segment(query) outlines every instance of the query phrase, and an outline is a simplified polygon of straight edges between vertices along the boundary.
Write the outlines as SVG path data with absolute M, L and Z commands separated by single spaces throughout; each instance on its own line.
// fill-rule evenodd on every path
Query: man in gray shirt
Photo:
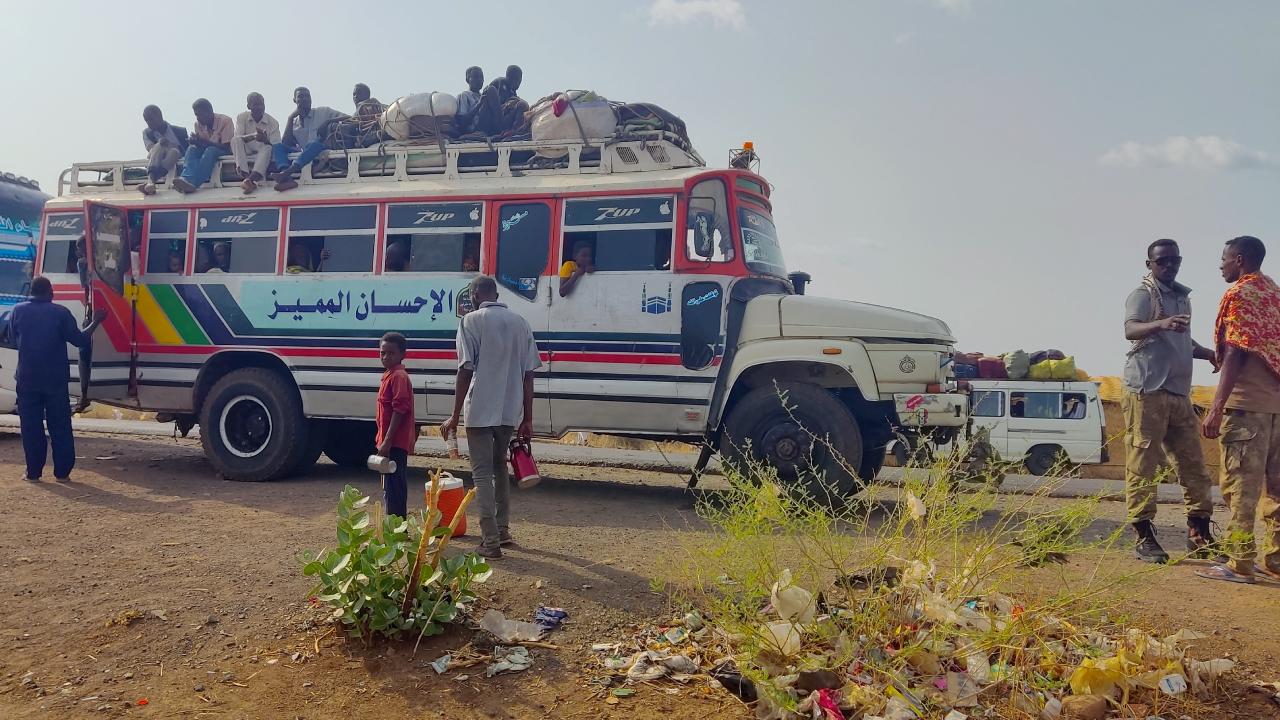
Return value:
M 486 558 L 501 558 L 501 547 L 514 542 L 509 530 L 509 484 L 506 461 L 513 433 L 527 440 L 532 433 L 533 371 L 542 366 L 534 337 L 527 321 L 498 301 L 497 285 L 493 277 L 481 276 L 472 282 L 472 298 L 479 308 L 461 317 L 456 342 L 459 364 L 456 382 L 454 411 L 441 427 L 442 435 L 447 438 L 455 432 L 465 407 L 465 422 L 472 475 L 480 508 L 482 539 L 477 553 Z
M 1165 563 L 1170 558 L 1157 541 L 1154 525 L 1159 469 L 1167 458 L 1183 488 L 1188 527 L 1187 550 L 1199 556 L 1206 556 L 1214 540 L 1209 529 L 1212 512 L 1211 485 L 1199 440 L 1198 423 L 1190 398 L 1193 358 L 1214 362 L 1214 352 L 1197 344 L 1189 335 L 1191 314 L 1190 289 L 1175 281 L 1182 261 L 1176 241 L 1162 238 L 1149 245 L 1146 264 L 1150 272 L 1141 285 L 1128 296 L 1125 307 L 1125 338 L 1133 342 L 1124 369 L 1125 392 L 1122 401 L 1126 425 L 1126 491 L 1129 519 L 1137 535 L 1136 555 L 1144 562 Z

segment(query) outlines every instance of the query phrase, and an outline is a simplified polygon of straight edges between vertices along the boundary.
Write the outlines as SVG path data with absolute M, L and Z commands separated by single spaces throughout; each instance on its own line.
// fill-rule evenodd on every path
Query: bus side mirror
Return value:
M 788 279 L 791 283 L 796 295 L 804 295 L 806 286 L 812 279 L 810 274 L 802 271 L 788 273 Z

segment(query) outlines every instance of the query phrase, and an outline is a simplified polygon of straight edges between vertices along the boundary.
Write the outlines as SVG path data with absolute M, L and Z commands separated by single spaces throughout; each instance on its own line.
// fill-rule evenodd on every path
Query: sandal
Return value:
M 1280 582 L 1280 570 L 1278 570 L 1267 567 L 1261 565 L 1255 564 L 1255 574 L 1260 575 L 1274 582 Z
M 1207 569 L 1194 571 L 1197 576 L 1209 579 L 1219 580 L 1243 584 L 1252 584 L 1256 582 L 1255 578 L 1251 575 L 1244 575 L 1237 573 L 1224 565 L 1214 565 Z

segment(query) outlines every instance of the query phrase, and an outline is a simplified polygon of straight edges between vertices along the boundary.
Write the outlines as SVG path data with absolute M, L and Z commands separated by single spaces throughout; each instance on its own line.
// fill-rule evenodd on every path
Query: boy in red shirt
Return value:
M 377 401 L 376 417 L 377 431 L 377 454 L 395 461 L 396 471 L 383 476 L 384 504 L 386 514 L 404 518 L 407 514 L 407 497 L 406 474 L 408 456 L 413 450 L 417 434 L 414 412 L 414 398 L 411 380 L 402 364 L 407 348 L 406 338 L 399 332 L 388 332 L 380 339 L 380 359 L 385 371 L 382 376 Z

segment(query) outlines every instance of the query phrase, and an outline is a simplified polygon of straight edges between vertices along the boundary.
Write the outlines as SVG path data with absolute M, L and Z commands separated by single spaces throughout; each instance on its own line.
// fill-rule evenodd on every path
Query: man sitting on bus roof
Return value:
M 482 69 L 477 66 L 468 67 L 465 73 L 465 80 L 468 86 L 468 90 L 461 92 L 457 97 L 458 102 L 454 125 L 455 133 L 460 135 L 471 131 L 481 97 L 480 92 L 483 88 L 484 78 Z
M 593 249 L 589 241 L 578 241 L 573 247 L 573 259 L 567 261 L 561 266 L 559 274 L 561 281 L 559 291 L 560 297 L 566 297 L 572 292 L 583 275 L 594 272 Z
M 241 187 L 245 194 L 251 194 L 265 178 L 271 158 L 272 147 L 280 141 L 280 128 L 277 120 L 265 112 L 265 101 L 261 93 L 253 92 L 247 96 L 247 110 L 237 116 L 231 146 L 237 169 L 243 180 Z M 253 167 L 249 168 L 248 153 L 254 153 Z
M 348 117 L 343 113 L 326 106 L 313 107 L 310 91 L 305 87 L 298 87 L 294 93 L 295 110 L 288 116 L 282 141 L 273 147 L 273 156 L 277 169 L 275 190 L 282 191 L 296 188 L 298 184 L 294 178 L 302 168 L 316 160 L 325 151 L 324 139 L 328 136 L 331 125 Z M 298 158 L 290 162 L 289 153 L 299 151 Z
M 183 193 L 194 193 L 202 185 L 209 180 L 220 156 L 231 153 L 231 140 L 234 133 L 234 125 L 232 119 L 226 115 L 215 113 L 209 100 L 200 97 L 192 105 L 196 120 L 184 160 L 184 166 L 181 176 L 174 180 L 173 187 Z
M 172 126 L 164 120 L 161 109 L 154 105 L 147 105 L 142 114 L 147 126 L 143 132 L 144 146 L 148 153 L 147 181 L 138 186 L 143 195 L 154 195 L 156 191 L 156 184 L 172 173 L 175 169 L 179 160 L 187 150 L 189 144 L 186 130 L 180 127 Z
M 507 67 L 505 76 L 493 80 L 483 91 L 476 115 L 476 128 L 491 136 L 501 135 L 520 125 L 524 115 L 529 109 L 529 105 L 517 95 L 522 81 L 522 69 L 515 64 Z

